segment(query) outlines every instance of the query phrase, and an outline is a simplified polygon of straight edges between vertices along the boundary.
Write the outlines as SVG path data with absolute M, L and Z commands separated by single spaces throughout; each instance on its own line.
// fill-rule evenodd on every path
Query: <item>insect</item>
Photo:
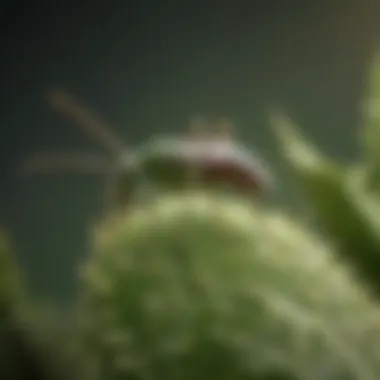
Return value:
M 227 120 L 219 120 L 214 123 L 208 123 L 200 117 L 192 120 L 188 133 L 180 136 L 154 137 L 137 149 L 130 149 L 123 144 L 121 139 L 111 132 L 111 128 L 88 110 L 67 93 L 59 89 L 51 89 L 48 93 L 48 99 L 51 105 L 75 121 L 82 129 L 99 142 L 112 153 L 113 159 L 84 153 L 47 152 L 30 158 L 23 167 L 24 173 L 56 173 L 60 171 L 76 171 L 109 175 L 110 181 L 108 200 L 109 207 L 117 208 L 129 205 L 142 188 L 169 189 L 181 189 L 199 187 L 232 188 L 242 193 L 252 195 L 260 195 L 271 189 L 273 178 L 262 162 L 243 146 L 232 138 L 232 124 Z

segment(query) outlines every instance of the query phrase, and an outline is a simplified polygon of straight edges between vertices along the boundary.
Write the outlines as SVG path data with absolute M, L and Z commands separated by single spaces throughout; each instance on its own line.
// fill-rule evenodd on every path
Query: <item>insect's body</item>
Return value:
M 108 199 L 111 208 L 125 207 L 136 198 L 141 198 L 148 188 L 150 194 L 160 190 L 182 191 L 186 190 L 203 189 L 226 191 L 238 193 L 242 196 L 260 195 L 272 188 L 272 179 L 269 173 L 259 159 L 252 154 L 243 146 L 231 140 L 225 140 L 210 139 L 196 140 L 183 137 L 173 138 L 175 137 L 161 138 L 157 137 L 143 145 L 132 154 L 127 154 L 121 157 L 114 171 L 113 179 L 110 184 L 111 192 Z
M 85 110 L 77 105 L 67 94 L 55 91 L 50 97 L 54 105 L 67 113 L 85 126 L 87 130 L 100 139 L 116 152 L 116 160 L 109 163 L 96 157 L 90 157 L 86 155 L 69 156 L 69 155 L 42 156 L 30 162 L 27 168 L 32 171 L 39 170 L 73 169 L 97 171 L 111 176 L 108 198 L 108 204 L 111 208 L 126 206 L 140 195 L 142 189 L 158 190 L 163 189 L 179 189 L 198 188 L 229 189 L 245 195 L 255 195 L 264 193 L 271 188 L 272 178 L 259 159 L 243 146 L 232 139 L 227 128 L 229 124 L 225 122 L 219 122 L 217 131 L 207 131 L 208 126 L 198 120 L 193 126 L 192 133 L 177 137 L 158 137 L 152 139 L 136 150 L 125 149 L 114 136 L 110 136 L 109 129 L 104 130 L 105 126 Z
M 211 138 L 207 139 L 191 139 L 184 137 L 179 138 L 155 139 L 142 148 L 140 162 L 141 167 L 148 177 L 158 181 L 168 179 L 174 175 L 176 183 L 183 181 L 188 186 L 194 181 L 204 185 L 211 185 L 215 182 L 228 184 L 241 188 L 245 187 L 253 193 L 259 193 L 268 189 L 271 184 L 271 177 L 258 158 L 253 155 L 243 146 L 232 140 L 220 140 Z

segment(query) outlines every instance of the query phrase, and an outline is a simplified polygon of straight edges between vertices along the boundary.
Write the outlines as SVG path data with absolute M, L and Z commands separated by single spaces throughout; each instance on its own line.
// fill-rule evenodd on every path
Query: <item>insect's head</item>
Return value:
M 84 108 L 80 106 L 68 95 L 61 91 L 55 90 L 49 93 L 49 99 L 53 106 L 58 108 L 77 122 L 88 133 L 97 139 L 113 153 L 114 159 L 109 159 L 82 153 L 54 153 L 39 155 L 29 160 L 24 168 L 29 172 L 50 172 L 55 173 L 59 170 L 78 170 L 84 172 L 93 172 L 110 176 L 110 202 L 116 207 L 129 204 L 138 195 L 142 188 L 160 189 L 211 188 L 229 188 L 245 195 L 261 195 L 272 188 L 272 177 L 259 158 L 255 156 L 244 146 L 234 139 L 231 122 L 224 120 L 208 122 L 199 118 L 193 120 L 188 132 L 178 136 L 154 137 L 137 149 L 129 149 L 122 144 L 122 140 L 113 135 L 110 128 Z

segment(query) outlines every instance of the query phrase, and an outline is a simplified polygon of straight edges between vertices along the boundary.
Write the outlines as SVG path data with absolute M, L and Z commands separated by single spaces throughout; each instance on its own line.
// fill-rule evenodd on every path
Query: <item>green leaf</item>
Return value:
M 370 187 L 378 189 L 380 184 L 380 102 L 380 55 L 377 55 L 373 60 L 371 69 L 369 73 L 368 84 L 367 88 L 368 94 L 367 98 L 363 101 L 364 123 L 364 128 L 363 132 L 364 136 L 364 144 L 367 161 L 367 180 Z
M 292 124 L 284 118 L 276 117 L 276 132 L 286 160 L 292 168 L 312 206 L 318 220 L 328 235 L 337 244 L 340 254 L 354 264 L 380 294 L 380 220 L 375 219 L 374 210 L 379 210 L 379 206 L 375 202 L 365 191 L 364 184 L 353 170 L 343 168 L 334 162 L 327 159 L 300 135 Z
M 4 232 L 0 230 L 0 311 L 1 315 L 8 314 L 9 308 L 11 308 L 14 304 L 18 302 L 22 292 L 21 291 L 22 288 L 20 274 L 17 266 L 10 252 L 10 245 L 8 240 Z

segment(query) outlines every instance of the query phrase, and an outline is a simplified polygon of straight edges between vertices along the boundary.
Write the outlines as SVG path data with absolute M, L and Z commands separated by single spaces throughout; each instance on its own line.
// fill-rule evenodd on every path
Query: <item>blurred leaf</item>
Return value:
M 68 378 L 72 379 L 75 372 L 72 364 L 77 364 L 72 355 L 75 347 L 73 323 L 69 324 L 68 319 L 57 311 L 50 305 L 43 305 L 32 299 L 25 288 L 20 269 L 11 253 L 10 245 L 5 233 L 1 231 L 0 236 L 0 379 L 32 380 L 60 380 Z
M 277 135 L 286 160 L 293 169 L 313 207 L 316 216 L 324 229 L 337 245 L 342 256 L 350 260 L 380 294 L 380 231 L 379 222 L 374 215 L 379 208 L 365 191 L 363 182 L 354 170 L 346 169 L 331 161 L 326 158 L 301 136 L 290 122 L 284 118 L 277 117 L 275 121 Z
M 22 290 L 21 279 L 18 267 L 10 251 L 10 245 L 5 233 L 0 230 L 0 316 L 8 317 L 11 308 L 19 301 L 22 294 Z
M 376 55 L 371 64 L 371 68 L 369 72 L 367 90 L 368 96 L 363 101 L 363 110 L 364 124 L 363 128 L 364 140 L 364 144 L 366 152 L 367 177 L 368 183 L 371 188 L 380 189 L 380 54 Z

